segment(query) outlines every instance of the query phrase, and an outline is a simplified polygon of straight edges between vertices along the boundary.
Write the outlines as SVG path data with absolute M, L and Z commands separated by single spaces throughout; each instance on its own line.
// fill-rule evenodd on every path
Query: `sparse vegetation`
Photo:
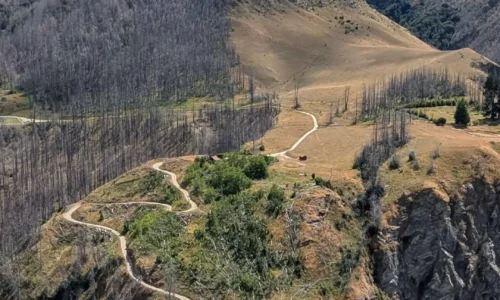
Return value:
M 394 170 L 399 169 L 401 165 L 400 160 L 400 159 L 399 155 L 395 154 L 395 156 L 394 154 L 390 160 L 389 164 L 389 168 L 390 170 Z
M 411 161 L 415 161 L 417 160 L 417 156 L 415 151 L 410 151 L 408 161 L 413 162 Z
M 419 160 L 413 160 L 412 162 L 411 160 L 411 165 L 413 170 L 416 171 L 420 170 L 420 165 L 418 161 Z
M 431 155 L 431 159 L 434 160 L 440 157 L 441 157 L 440 150 L 440 148 L 438 147 L 434 149 Z
M 268 214 L 273 217 L 276 217 L 282 213 L 284 209 L 285 197 L 284 191 L 276 185 L 273 185 L 270 190 L 267 197 L 267 201 L 268 201 L 266 209 Z
M 323 178 L 316 176 L 314 176 L 314 179 L 313 179 L 316 185 L 319 186 L 325 187 L 329 189 L 333 190 L 334 188 L 330 180 L 327 180 Z
M 364 86 L 363 92 L 361 96 L 361 116 L 372 118 L 378 115 L 381 110 L 388 109 L 392 109 L 399 106 L 408 107 L 429 106 L 433 107 L 439 104 L 438 100 L 434 100 L 441 98 L 449 99 L 453 97 L 464 97 L 467 93 L 467 86 L 465 78 L 459 75 L 451 75 L 448 69 L 435 70 L 424 67 L 406 72 L 398 75 L 394 75 L 387 81 L 381 81 L 375 84 L 368 86 Z M 429 118 L 419 113 L 419 117 L 427 119 Z M 441 102 L 442 105 L 447 102 Z
M 430 175 L 434 174 L 436 171 L 434 164 L 434 161 L 432 160 L 430 165 L 427 170 L 427 174 Z
M 406 113 L 400 113 L 396 111 L 391 111 L 383 110 L 381 120 L 375 125 L 372 139 L 370 143 L 364 146 L 360 153 L 356 157 L 352 167 L 359 170 L 361 174 L 361 178 L 366 182 L 371 182 L 372 185 L 377 179 L 377 174 L 379 167 L 393 155 L 397 148 L 404 146 L 408 141 L 408 134 L 406 130 Z M 389 130 L 389 126 L 387 125 L 390 119 L 393 119 L 395 124 L 399 126 L 393 126 L 392 130 Z

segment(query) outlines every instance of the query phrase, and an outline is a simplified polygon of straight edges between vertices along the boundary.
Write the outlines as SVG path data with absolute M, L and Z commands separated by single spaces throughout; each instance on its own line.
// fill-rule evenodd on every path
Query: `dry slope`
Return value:
M 232 21 L 233 27 L 232 40 L 245 66 L 251 66 L 258 82 L 263 87 L 280 91 L 283 96 L 294 89 L 294 77 L 299 84 L 304 109 L 318 113 L 321 109 L 326 110 L 327 105 L 323 105 L 342 93 L 345 85 L 351 85 L 353 93 L 357 93 L 363 83 L 370 83 L 380 78 L 421 66 L 448 67 L 451 71 L 471 76 L 481 72 L 470 65 L 475 62 L 488 62 L 480 55 L 469 49 L 450 51 L 438 51 L 416 38 L 403 28 L 371 8 L 363 1 L 359 1 L 352 5 L 338 3 L 312 8 L 304 8 L 291 4 L 275 4 L 275 9 L 263 12 L 248 4 L 238 6 L 232 10 Z

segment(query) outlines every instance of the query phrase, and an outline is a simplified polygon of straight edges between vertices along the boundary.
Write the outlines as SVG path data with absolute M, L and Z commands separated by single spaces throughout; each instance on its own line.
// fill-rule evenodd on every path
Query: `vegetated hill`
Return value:
M 469 48 L 453 51 L 439 51 L 422 41 L 363 2 L 345 3 L 340 1 L 311 7 L 304 7 L 289 3 L 277 3 L 273 8 L 263 12 L 251 4 L 242 4 L 231 11 L 233 28 L 232 39 L 244 65 L 251 67 L 259 84 L 266 87 L 291 92 L 297 82 L 301 99 L 305 99 L 301 104 L 305 110 L 313 112 L 327 111 L 332 100 L 343 93 L 345 87 L 350 85 L 353 98 L 360 91 L 364 83 L 370 83 L 412 69 L 424 66 L 440 68 L 447 67 L 451 73 L 456 73 L 469 77 L 483 73 L 472 66 L 490 62 Z
M 496 0 L 478 0 L 474 1 L 458 0 L 419 1 L 411 0 L 367 0 L 368 3 L 396 22 L 404 26 L 421 39 L 440 49 L 456 49 L 464 47 L 469 47 L 496 61 L 500 61 L 500 37 L 498 33 L 500 26 L 498 20 L 500 16 L 500 2 Z
M 177 173 L 184 187 L 205 213 L 178 214 L 165 210 L 162 206 L 140 205 L 141 201 L 157 201 L 173 205 L 174 211 L 186 209 L 174 203 L 179 200 L 186 202 L 166 181 L 161 173 L 145 168 L 136 169 L 94 191 L 73 215 L 79 221 L 113 228 L 126 239 L 128 252 L 136 274 L 145 281 L 159 288 L 172 291 L 192 299 L 351 299 L 380 298 L 380 292 L 373 284 L 368 256 L 363 243 L 362 223 L 366 219 L 349 204 L 358 196 L 354 186 L 333 186 L 330 181 L 314 176 L 290 175 L 274 169 L 274 158 L 242 153 L 228 153 L 220 160 L 215 161 L 207 157 L 173 159 L 165 161 L 164 167 Z M 125 264 L 118 249 L 117 239 L 107 232 L 70 223 L 57 213 L 42 229 L 40 241 L 33 247 L 19 254 L 17 262 L 0 269 L 0 298 L 7 299 L 18 294 L 23 298 L 55 298 L 71 294 L 73 299 L 163 299 L 131 281 L 120 264 Z M 117 204 L 129 201 L 139 202 L 131 204 Z

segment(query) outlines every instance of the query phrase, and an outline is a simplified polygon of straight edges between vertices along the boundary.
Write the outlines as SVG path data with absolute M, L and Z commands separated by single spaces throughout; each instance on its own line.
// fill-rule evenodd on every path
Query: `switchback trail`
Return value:
M 69 206 L 63 216 L 64 219 L 72 223 L 110 232 L 119 238 L 121 251 L 125 261 L 127 272 L 132 279 L 143 287 L 162 294 L 182 300 L 190 300 L 189 298 L 172 292 L 155 287 L 145 282 L 135 275 L 132 267 L 132 263 L 127 251 L 127 242 L 125 236 L 114 229 L 99 225 L 83 222 L 73 219 L 72 214 L 80 208 L 82 204 L 80 201 L 74 204 Z M 190 198 L 189 192 L 182 188 L 178 183 L 176 174 L 159 168 L 164 164 L 161 162 L 153 165 L 152 168 L 157 171 L 165 174 L 165 177 L 170 180 L 171 184 L 180 191 L 184 198 L 190 205 L 189 209 L 183 211 L 175 212 L 178 214 L 190 214 L 199 211 L 198 205 Z M 318 124 L 315 116 L 307 112 L 297 111 L 310 116 L 313 120 L 314 125 L 312 129 L 306 133 L 288 150 L 278 153 L 271 154 L 272 157 L 278 157 L 291 158 L 286 155 L 287 152 L 292 151 L 297 147 L 311 134 L 318 129 Z M 97 203 L 94 205 L 139 205 L 158 206 L 168 211 L 172 210 L 171 206 L 166 204 L 151 202 L 129 202 L 125 203 Z M 91 205 L 93 203 L 86 203 Z

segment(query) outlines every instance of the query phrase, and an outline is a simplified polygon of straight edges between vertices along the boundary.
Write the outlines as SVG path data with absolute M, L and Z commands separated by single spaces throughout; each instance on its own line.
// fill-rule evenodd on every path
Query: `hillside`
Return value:
M 438 50 L 359 0 L 229 0 L 229 11 L 213 2 L 186 1 L 154 2 L 159 10 L 145 2 L 114 1 L 99 8 L 99 0 L 87 5 L 79 1 L 45 0 L 39 11 L 58 17 L 54 22 L 71 23 L 58 9 L 66 6 L 71 17 L 88 26 L 75 36 L 55 25 L 50 30 L 98 54 L 101 44 L 87 43 L 89 34 L 102 43 L 113 37 L 114 47 L 106 56 L 82 55 L 81 60 L 63 59 L 61 65 L 90 66 L 77 70 L 86 76 L 81 85 L 75 80 L 76 97 L 60 94 L 62 100 L 89 100 L 99 104 L 100 117 L 85 105 L 65 121 L 0 128 L 0 198 L 1 216 L 0 299 L 276 299 L 490 299 L 499 298 L 500 212 L 500 134 L 499 119 L 487 118 L 481 112 L 486 99 L 500 101 L 500 77 L 489 80 L 496 88 L 483 97 L 481 87 L 485 66 L 495 64 L 469 48 L 449 51 Z M 22 113 L 34 95 L 20 90 L 5 92 L 2 109 L 8 113 Z M 19 65 L 30 86 L 41 95 L 54 92 L 35 80 L 46 76 Z M 115 76 L 112 87 L 99 81 L 101 90 L 87 85 L 95 79 L 88 69 L 102 77 Z M 99 35 L 83 16 L 95 14 L 103 22 Z M 456 107 L 467 109 L 471 120 L 455 124 Z M 144 12 L 150 14 L 137 29 L 129 29 L 130 21 Z M 40 53 L 52 59 L 60 58 L 47 48 Z M 118 108 L 109 112 L 105 105 L 109 97 Z M 13 45 L 22 44 L 37 57 L 33 47 L 14 40 Z M 67 47 L 64 41 L 45 33 L 53 41 Z M 59 86 L 57 78 L 48 76 L 51 85 Z M 269 92 L 267 97 L 256 96 L 256 92 Z M 35 25 L 53 21 L 36 19 Z M 157 44 L 158 34 L 167 38 Z M 210 12 L 220 12 L 214 20 Z
M 471 106 L 470 111 L 473 124 L 467 128 L 451 125 L 439 127 L 421 118 L 408 122 L 409 141 L 378 169 L 375 187 L 364 190 L 351 205 L 362 210 L 365 205 L 369 207 L 369 219 L 364 226 L 369 249 L 374 253 L 374 281 L 388 296 L 397 299 L 474 299 L 476 294 L 498 297 L 498 266 L 495 260 L 498 256 L 499 242 L 497 231 L 498 167 L 500 162 L 498 152 L 499 135 L 498 120 L 490 121 Z M 250 8 L 242 9 L 233 14 L 233 40 L 240 52 L 245 65 L 258 65 L 253 69 L 262 86 L 279 89 L 289 108 L 293 103 L 294 76 L 299 85 L 300 109 L 315 114 L 322 126 L 295 149 L 287 154 L 294 159 L 280 161 L 275 167 L 289 176 L 296 174 L 314 174 L 331 180 L 335 188 L 362 190 L 361 185 L 369 187 L 360 177 L 360 170 L 353 169 L 353 164 L 363 148 L 376 134 L 371 122 L 352 125 L 355 107 L 352 102 L 347 112 L 335 117 L 333 124 L 328 123 L 329 107 L 337 105 L 337 98 L 342 97 L 346 86 L 350 86 L 354 97 L 362 93 L 362 86 L 420 66 L 447 68 L 468 78 L 485 74 L 475 66 L 491 62 L 471 49 L 441 51 L 418 40 L 406 30 L 362 3 L 354 7 L 341 5 L 310 9 L 304 9 L 282 4 L 277 12 L 270 13 L 256 12 Z M 269 132 L 261 141 L 266 149 L 276 149 L 314 124 L 291 110 L 282 115 L 277 127 Z M 449 124 L 453 122 L 454 107 L 432 104 L 436 107 L 420 108 L 430 119 L 446 118 Z M 353 21 L 358 30 L 348 30 Z M 298 161 L 306 155 L 307 161 Z
M 500 2 L 495 0 L 486 0 L 470 1 L 458 0 L 446 1 L 442 0 L 438 1 L 389 0 L 368 0 L 367 2 L 396 22 L 409 29 L 418 37 L 440 49 L 456 49 L 464 47 L 469 47 L 496 61 L 500 61 L 500 39 L 498 33 L 500 26 L 497 21 L 500 16 Z
M 224 155 L 222 160 L 214 161 L 206 157 L 187 157 L 151 162 L 120 177 L 99 188 L 83 201 L 56 215 L 43 226 L 39 242 L 19 255 L 17 265 L 8 266 L 19 268 L 17 272 L 0 272 L 0 296 L 7 299 L 17 291 L 25 298 L 64 297 L 70 294 L 79 299 L 118 297 L 122 299 L 160 299 L 165 290 L 175 292 L 178 299 L 199 299 L 204 296 L 213 299 L 315 299 L 319 297 L 355 299 L 377 295 L 378 291 L 373 285 L 367 254 L 362 245 L 361 217 L 350 207 L 349 202 L 356 195 L 356 191 L 332 191 L 330 182 L 296 175 L 289 176 L 274 168 L 274 158 L 237 153 Z M 189 205 L 177 190 L 175 177 L 165 180 L 160 169 L 152 170 L 160 166 L 175 173 L 194 202 Z M 118 266 L 125 264 L 124 257 L 120 253 L 118 239 L 110 233 L 120 236 L 120 242 L 126 241 L 125 256 L 131 267 L 128 271 Z M 15 281 L 22 283 L 22 289 L 15 286 Z M 131 275 L 140 280 L 130 280 Z
M 292 4 L 276 4 L 276 9 L 269 12 L 257 11 L 253 6 L 243 5 L 232 11 L 232 22 L 233 26 L 232 39 L 244 65 L 252 68 L 256 78 L 262 87 L 278 90 L 282 94 L 282 99 L 289 100 L 293 94 L 294 84 L 298 82 L 300 97 L 304 100 L 302 105 L 305 110 L 317 113 L 322 123 L 331 103 L 343 94 L 346 86 L 351 86 L 351 98 L 358 96 L 363 86 L 405 71 L 423 66 L 440 68 L 447 67 L 451 73 L 457 73 L 469 77 L 483 73 L 471 65 L 489 62 L 471 49 L 464 49 L 453 51 L 439 51 L 423 42 L 364 3 L 349 5 L 339 3 L 320 7 L 302 8 Z

